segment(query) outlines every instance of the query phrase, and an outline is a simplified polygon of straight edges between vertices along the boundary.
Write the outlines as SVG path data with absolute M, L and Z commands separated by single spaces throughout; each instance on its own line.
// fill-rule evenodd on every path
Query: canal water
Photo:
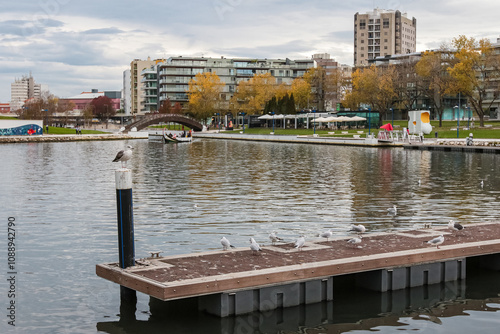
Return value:
M 426 333 L 468 333 L 479 329 L 484 333 L 496 333 L 500 325 L 500 273 L 469 270 L 467 280 L 422 288 L 382 294 L 350 288 L 337 296 L 335 301 L 259 314 L 220 319 L 197 312 L 189 302 L 172 307 L 158 304 L 139 292 L 135 319 L 120 318 L 119 286 L 95 276 L 95 263 L 118 262 L 114 173 L 119 164 L 111 162 L 117 152 L 128 144 L 134 145 L 134 157 L 128 164 L 133 173 L 133 186 L 136 258 L 147 257 L 150 250 L 162 250 L 162 256 L 220 249 L 219 239 L 225 235 L 235 246 L 247 246 L 250 235 L 263 244 L 269 243 L 267 236 L 273 230 L 290 242 L 301 234 L 312 240 L 321 230 L 332 229 L 337 236 L 345 236 L 351 224 L 364 224 L 370 232 L 391 231 L 418 228 L 424 224 L 445 225 L 450 218 L 465 224 L 499 221 L 498 203 L 500 194 L 499 156 L 486 154 L 417 151 L 398 148 L 366 148 L 295 144 L 261 143 L 203 139 L 196 139 L 190 144 L 165 144 L 144 140 L 61 143 L 0 144 L 0 278 L 0 333 L 329 333 L 378 331 L 385 333 L 408 331 Z M 15 218 L 15 283 L 8 282 L 7 251 L 9 217 Z M 15 327 L 8 324 L 9 304 L 15 302 Z M 387 208 L 397 205 L 398 215 L 387 215 Z M 15 299 L 7 296 L 14 287 Z

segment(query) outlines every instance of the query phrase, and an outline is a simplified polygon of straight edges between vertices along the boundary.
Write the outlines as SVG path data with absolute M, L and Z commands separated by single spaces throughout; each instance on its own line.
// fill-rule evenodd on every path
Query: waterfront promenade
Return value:
M 147 139 L 148 137 L 146 132 L 132 132 L 127 134 L 121 133 L 86 134 L 79 135 L 73 134 L 66 134 L 62 135 L 58 134 L 48 134 L 32 136 L 0 136 L 0 144 L 5 143 L 16 143 L 39 142 L 63 142 L 86 141 L 118 140 L 141 139 Z

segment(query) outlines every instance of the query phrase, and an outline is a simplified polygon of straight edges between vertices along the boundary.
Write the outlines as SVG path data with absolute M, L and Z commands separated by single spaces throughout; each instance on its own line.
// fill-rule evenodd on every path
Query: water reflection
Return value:
M 359 289 L 350 284 L 352 280 L 340 278 L 334 283 L 341 287 L 336 291 L 334 301 L 320 303 L 234 317 L 218 318 L 198 312 L 195 299 L 163 303 L 151 297 L 149 304 L 151 314 L 147 320 L 139 320 L 123 317 L 118 321 L 102 322 L 97 323 L 97 330 L 109 333 L 161 333 L 165 332 L 180 333 L 223 333 L 232 334 L 255 333 L 306 333 L 310 334 L 376 331 L 387 333 L 412 330 L 427 333 L 468 333 L 473 331 L 476 325 L 471 324 L 470 317 L 481 314 L 481 331 L 485 333 L 496 333 L 500 322 L 498 318 L 500 311 L 500 273 L 475 269 L 475 273 L 465 281 L 451 282 L 383 293 Z
M 345 236 L 351 224 L 365 224 L 370 232 L 405 229 L 427 222 L 444 225 L 450 218 L 463 223 L 498 221 L 497 205 L 500 195 L 499 177 L 495 170 L 500 158 L 495 155 L 483 154 L 321 146 L 294 144 L 253 143 L 213 140 L 196 140 L 191 144 L 171 145 L 138 140 L 132 141 L 8 144 L 0 144 L 0 199 L 4 216 L 15 216 L 19 226 L 20 311 L 19 322 L 22 333 L 86 333 L 95 331 L 96 323 L 119 322 L 119 287 L 95 276 L 94 264 L 117 261 L 117 243 L 114 171 L 118 166 L 111 161 L 119 150 L 129 144 L 135 146 L 134 157 L 128 164 L 134 175 L 134 214 L 137 258 L 148 256 L 148 250 L 160 250 L 169 255 L 218 249 L 221 235 L 230 235 L 231 242 L 238 246 L 246 246 L 249 235 L 261 243 L 268 243 L 267 234 L 274 229 L 287 240 L 293 240 L 299 233 L 313 239 L 319 231 L 331 228 L 337 236 Z M 141 327 L 156 324 L 155 315 L 149 314 L 149 298 L 139 294 L 136 316 Z M 308 330 L 319 330 L 325 318 L 330 325 L 346 322 L 350 315 L 339 310 L 307 323 Z M 195 312 L 189 316 L 206 321 L 205 332 L 222 330 L 221 321 Z M 283 319 L 293 318 L 289 324 L 284 320 L 282 327 L 298 333 L 307 324 L 283 313 Z M 467 320 L 478 325 L 487 313 L 471 313 Z M 291 314 L 316 313 L 315 306 L 291 310 Z M 182 332 L 183 324 L 188 329 L 193 320 L 168 324 Z M 415 328 L 426 322 L 399 315 Z M 491 287 L 488 294 L 473 299 L 496 298 L 499 291 Z M 394 204 L 398 205 L 398 215 L 388 216 L 386 209 Z M 356 311 L 352 313 L 357 320 L 377 317 L 373 312 L 364 317 Z M 0 292 L 7 290 L 3 279 L 0 283 Z M 0 322 L 0 332 L 4 332 L 5 322 Z M 338 306 L 323 304 L 327 310 Z M 442 318 L 444 329 L 449 326 Z

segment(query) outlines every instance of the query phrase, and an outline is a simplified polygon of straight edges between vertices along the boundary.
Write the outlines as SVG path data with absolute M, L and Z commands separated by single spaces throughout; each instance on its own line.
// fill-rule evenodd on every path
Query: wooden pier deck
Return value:
M 96 264 L 97 275 L 113 282 L 164 301 L 280 285 L 334 276 L 392 268 L 405 267 L 442 261 L 500 253 L 500 223 L 467 224 L 463 231 L 453 231 L 443 226 L 427 229 L 412 230 L 395 233 L 365 233 L 360 247 L 346 243 L 349 238 L 337 238 L 327 241 L 319 237 L 307 240 L 302 252 L 293 248 L 293 244 L 282 244 L 264 246 L 263 251 L 254 256 L 248 246 L 226 251 L 216 251 L 182 255 L 146 258 L 136 261 L 137 265 L 126 269 L 120 269 L 117 263 Z M 446 240 L 438 249 L 423 243 L 442 233 Z

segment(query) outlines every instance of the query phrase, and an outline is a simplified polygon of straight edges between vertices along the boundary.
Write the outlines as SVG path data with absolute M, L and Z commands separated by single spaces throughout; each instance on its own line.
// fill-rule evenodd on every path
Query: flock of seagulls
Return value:
M 366 227 L 361 224 L 357 225 L 351 225 L 351 228 L 347 231 L 356 233 L 357 236 L 347 240 L 347 244 L 358 248 L 362 248 L 359 245 L 363 240 L 362 234 L 366 232 Z M 445 240 L 442 234 L 432 239 L 422 243 L 432 246 L 436 246 L 438 250 L 440 246 Z M 300 235 L 296 240 L 294 244 L 294 248 L 301 251 L 305 244 L 306 240 L 304 235 Z M 449 220 L 448 224 L 448 228 L 457 231 L 462 231 L 466 227 L 453 220 Z M 252 236 L 250 239 L 250 248 L 253 254 L 258 254 L 262 249 Z M 277 236 L 277 232 L 274 231 L 269 234 L 269 238 L 273 246 L 277 242 L 282 242 L 285 240 Z M 228 250 L 230 247 L 235 248 L 226 237 L 221 237 L 221 243 L 224 250 Z M 331 229 L 319 233 L 318 237 L 326 238 L 327 242 L 334 234 Z
M 349 231 L 356 232 L 358 236 L 350 239 L 346 242 L 350 245 L 354 245 L 356 246 L 362 242 L 361 234 L 366 231 L 366 227 L 360 224 L 358 225 L 352 225 Z M 304 235 L 300 235 L 295 241 L 293 247 L 301 252 L 306 242 L 306 239 Z M 252 236 L 250 239 L 250 248 L 253 255 L 258 254 L 262 249 Z M 284 239 L 277 236 L 277 232 L 273 231 L 274 232 L 269 233 L 269 238 L 273 246 L 277 242 L 284 242 Z M 230 247 L 235 248 L 226 237 L 222 237 L 220 241 L 224 251 L 228 250 Z M 321 237 L 326 238 L 328 243 L 328 240 L 334 235 L 331 229 L 318 234 Z

